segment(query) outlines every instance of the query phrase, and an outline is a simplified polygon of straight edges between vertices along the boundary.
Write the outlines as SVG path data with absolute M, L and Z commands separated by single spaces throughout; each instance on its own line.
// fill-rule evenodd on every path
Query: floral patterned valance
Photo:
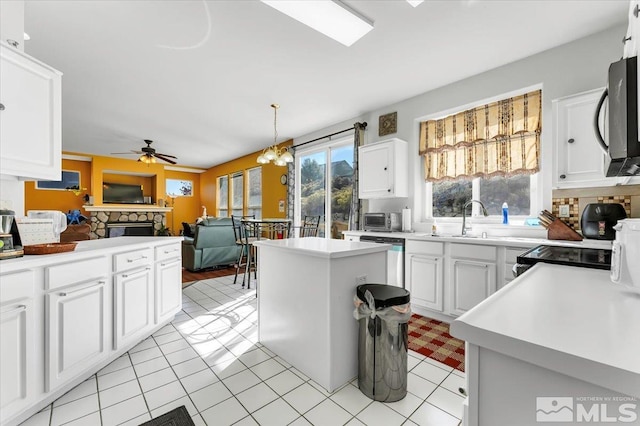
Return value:
M 437 120 L 424 121 L 420 125 L 420 155 L 424 156 L 425 168 L 425 179 L 432 182 L 464 178 L 485 177 L 498 175 L 509 176 L 517 174 L 531 174 L 539 171 L 541 119 L 541 90 L 481 106 Z

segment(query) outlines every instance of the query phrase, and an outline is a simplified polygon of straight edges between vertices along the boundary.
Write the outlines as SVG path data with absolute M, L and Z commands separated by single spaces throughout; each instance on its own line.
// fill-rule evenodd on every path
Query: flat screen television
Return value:
M 143 190 L 141 185 L 137 185 L 103 182 L 103 203 L 107 204 L 111 203 L 118 204 L 143 204 L 144 202 Z

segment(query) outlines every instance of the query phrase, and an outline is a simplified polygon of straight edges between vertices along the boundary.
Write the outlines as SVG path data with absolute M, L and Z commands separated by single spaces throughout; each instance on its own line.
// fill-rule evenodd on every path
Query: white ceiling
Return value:
M 143 139 L 152 139 L 158 152 L 177 155 L 179 165 L 207 168 L 262 149 L 274 141 L 272 102 L 281 104 L 278 114 L 278 142 L 306 134 L 464 78 L 625 22 L 628 0 L 580 1 L 548 0 L 533 1 L 427 0 L 415 9 L 403 0 L 346 1 L 351 7 L 374 22 L 374 29 L 351 47 L 345 47 L 256 0 L 130 1 L 36 1 L 25 2 L 25 30 L 32 38 L 25 43 L 25 51 L 63 72 L 63 150 L 101 155 L 141 148 Z

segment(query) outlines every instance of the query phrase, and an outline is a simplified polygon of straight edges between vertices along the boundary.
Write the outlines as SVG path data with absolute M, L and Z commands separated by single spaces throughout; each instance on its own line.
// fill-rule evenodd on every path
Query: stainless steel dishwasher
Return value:
M 387 284 L 404 288 L 404 262 L 405 242 L 404 238 L 387 237 L 368 235 L 360 235 L 360 241 L 365 242 L 370 242 L 384 244 L 391 244 L 392 246 L 387 253 Z

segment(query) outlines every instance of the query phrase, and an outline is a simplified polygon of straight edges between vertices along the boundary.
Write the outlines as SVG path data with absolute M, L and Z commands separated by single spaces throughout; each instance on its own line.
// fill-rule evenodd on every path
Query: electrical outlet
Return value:
M 566 218 L 567 218 L 570 216 L 569 209 L 569 205 L 560 205 L 559 208 L 559 217 Z
M 356 285 L 362 285 L 367 283 L 367 275 L 361 275 L 356 277 Z

